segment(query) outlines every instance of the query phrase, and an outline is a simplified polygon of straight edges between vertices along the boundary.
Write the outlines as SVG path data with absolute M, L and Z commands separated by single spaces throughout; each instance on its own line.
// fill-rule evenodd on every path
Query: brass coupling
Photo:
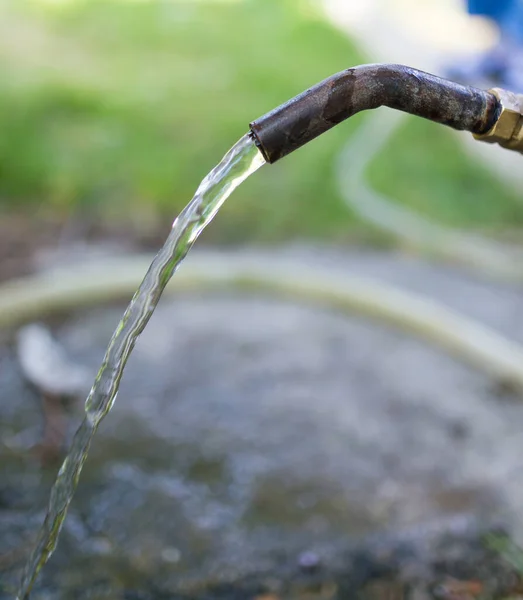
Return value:
M 474 134 L 475 139 L 489 143 L 496 143 L 504 148 L 523 153 L 523 95 L 518 94 L 499 88 L 489 90 L 498 100 L 501 106 L 501 113 L 495 125 L 485 134 Z

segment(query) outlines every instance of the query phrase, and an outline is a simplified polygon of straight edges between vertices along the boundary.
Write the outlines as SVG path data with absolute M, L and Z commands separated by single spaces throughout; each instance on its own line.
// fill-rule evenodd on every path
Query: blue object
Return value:
M 468 0 L 468 12 L 472 15 L 479 15 L 488 17 L 497 21 L 499 19 L 504 17 L 506 12 L 511 9 L 511 5 L 515 4 L 514 0 Z
M 518 45 L 523 45 L 523 0 L 468 0 L 468 12 L 472 15 L 481 15 L 494 20 L 499 27 L 502 36 L 507 38 Z
M 448 77 L 469 85 L 484 86 L 488 84 L 506 88 L 515 92 L 523 94 L 523 0 L 462 0 L 467 6 L 469 14 L 482 16 L 491 20 L 497 27 L 499 31 L 499 42 L 490 49 L 481 55 L 460 64 L 455 64 L 446 70 Z

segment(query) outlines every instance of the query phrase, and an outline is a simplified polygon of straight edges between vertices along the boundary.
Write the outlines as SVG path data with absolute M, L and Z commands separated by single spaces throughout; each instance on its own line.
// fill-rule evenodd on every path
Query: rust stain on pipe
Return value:
M 501 111 L 501 106 L 495 95 L 489 92 L 458 84 L 412 68 L 400 65 L 373 64 L 351 68 L 334 75 L 304 92 L 250 124 L 251 134 L 268 163 L 273 163 L 299 148 L 344 120 L 362 111 L 385 106 L 431 120 L 459 130 L 464 130 L 480 135 L 489 131 L 496 122 Z

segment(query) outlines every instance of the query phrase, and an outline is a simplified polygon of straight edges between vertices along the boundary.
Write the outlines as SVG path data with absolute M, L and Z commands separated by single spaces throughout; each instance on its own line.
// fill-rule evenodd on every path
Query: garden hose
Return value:
M 193 254 L 165 290 L 178 293 L 208 290 L 236 290 L 261 292 L 328 307 L 349 314 L 356 314 L 385 323 L 443 349 L 456 358 L 484 372 L 497 381 L 523 394 L 523 348 L 519 343 L 509 340 L 493 330 L 430 299 L 398 289 L 389 284 L 360 277 L 327 274 L 323 269 L 291 260 L 271 261 L 230 252 L 208 253 L 199 251 Z M 150 255 L 142 256 L 129 256 L 42 273 L 0 285 L 0 328 L 16 328 L 22 323 L 70 310 L 128 298 L 132 296 L 151 260 Z

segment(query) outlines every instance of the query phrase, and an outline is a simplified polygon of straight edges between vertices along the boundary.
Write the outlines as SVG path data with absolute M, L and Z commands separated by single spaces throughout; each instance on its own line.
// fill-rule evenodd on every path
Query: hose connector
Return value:
M 513 93 L 509 91 L 499 88 L 495 88 L 488 91 L 497 98 L 501 107 L 501 111 L 498 119 L 490 130 L 483 134 L 474 134 L 475 139 L 489 143 L 496 143 L 507 149 L 523 153 L 523 95 Z

